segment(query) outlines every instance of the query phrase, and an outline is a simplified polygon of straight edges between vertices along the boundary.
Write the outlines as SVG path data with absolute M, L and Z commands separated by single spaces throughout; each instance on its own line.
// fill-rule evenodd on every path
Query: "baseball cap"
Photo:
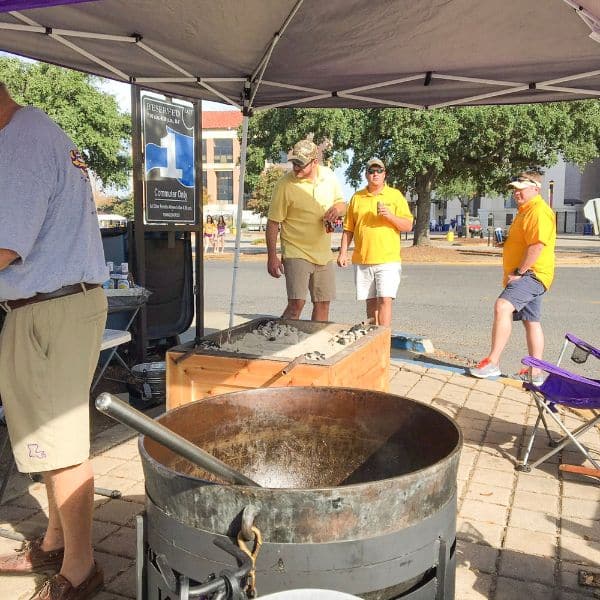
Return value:
M 296 143 L 293 148 L 288 160 L 300 166 L 303 166 L 307 164 L 311 161 L 317 158 L 317 147 L 311 140 L 305 139 Z
M 520 173 L 515 179 L 508 184 L 510 188 L 511 187 L 522 190 L 528 187 L 536 187 L 541 188 L 541 176 L 537 174 L 533 173 Z
M 373 166 L 377 166 L 384 169 L 385 171 L 385 166 L 383 162 L 379 159 L 375 158 L 371 158 L 367 163 L 366 168 L 368 169 Z

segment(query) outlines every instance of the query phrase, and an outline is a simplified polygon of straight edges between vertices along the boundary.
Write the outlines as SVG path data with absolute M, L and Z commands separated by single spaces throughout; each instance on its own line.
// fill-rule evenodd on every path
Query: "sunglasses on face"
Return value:
M 384 172 L 384 169 L 382 168 L 369 168 L 367 172 L 369 173 L 367 174 L 380 174 Z
M 296 162 L 292 162 L 292 167 L 297 170 L 302 170 L 309 166 L 313 161 L 313 160 L 310 161 L 302 165 Z

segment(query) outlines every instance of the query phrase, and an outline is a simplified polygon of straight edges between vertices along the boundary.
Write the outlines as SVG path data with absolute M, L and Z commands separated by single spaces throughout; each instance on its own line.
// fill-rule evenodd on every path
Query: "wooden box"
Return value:
M 390 355 L 390 329 L 386 327 L 366 326 L 371 328 L 365 335 L 346 345 L 340 345 L 340 350 L 325 360 L 314 360 L 303 358 L 289 367 L 295 356 L 259 356 L 225 351 L 219 348 L 194 348 L 193 342 L 171 348 L 166 356 L 167 410 L 210 396 L 246 389 L 265 387 L 296 386 L 325 386 L 348 387 L 388 391 Z M 334 334 L 348 330 L 353 326 L 346 324 L 262 318 L 205 337 L 202 341 L 213 342 L 219 345 L 228 340 L 234 340 L 270 321 L 290 325 L 305 333 L 323 335 L 324 331 Z

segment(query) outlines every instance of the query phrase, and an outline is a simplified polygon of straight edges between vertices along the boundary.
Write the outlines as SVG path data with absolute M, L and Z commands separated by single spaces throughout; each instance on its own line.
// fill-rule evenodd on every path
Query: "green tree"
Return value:
M 131 131 L 129 114 L 119 111 L 116 99 L 112 95 L 102 92 L 94 84 L 100 80 L 93 76 L 43 63 L 29 63 L 17 59 L 0 57 L 0 79 L 5 82 L 12 96 L 17 102 L 38 107 L 65 130 L 85 156 L 89 167 L 105 185 L 125 186 L 128 182 L 131 164 L 128 148 Z
M 247 165 L 246 169 L 245 192 L 253 192 L 258 184 L 259 178 L 265 166 L 265 159 L 278 164 L 282 152 L 287 154 L 296 142 L 310 135 L 316 144 L 325 143 L 324 160 L 333 167 L 341 165 L 346 160 L 346 149 L 351 148 L 352 125 L 356 111 L 341 109 L 289 109 L 284 108 L 257 112 L 249 121 Z
M 256 156 L 272 158 L 282 150 L 286 151 L 299 139 L 312 132 L 316 142 L 329 141 L 328 155 L 338 162 L 348 150 L 354 151 L 345 175 L 355 185 L 361 182 L 364 165 L 370 157 L 377 156 L 386 163 L 390 184 L 417 196 L 417 212 L 414 235 L 414 245 L 429 244 L 429 214 L 434 191 L 441 186 L 472 186 L 475 196 L 493 193 L 506 193 L 506 183 L 516 172 L 527 169 L 543 169 L 555 164 L 560 153 L 568 160 L 582 166 L 600 154 L 600 105 L 595 101 L 579 101 L 570 103 L 454 108 L 428 111 L 401 109 L 334 110 L 291 109 L 264 111 L 251 126 L 250 143 Z M 260 163 L 260 158 L 250 167 L 256 169 Z
M 121 198 L 118 197 L 110 202 L 99 207 L 102 212 L 117 214 L 127 218 L 129 222 L 134 220 L 134 203 L 133 194 L 129 194 Z
M 459 200 L 462 212 L 465 216 L 465 221 L 464 230 L 466 236 L 468 233 L 469 219 L 473 203 L 477 199 L 482 195 L 479 191 L 475 182 L 471 179 L 456 177 L 448 182 L 440 184 L 435 191 L 435 200 L 439 203 L 445 203 L 454 198 Z
M 262 217 L 267 217 L 274 188 L 278 180 L 285 174 L 285 170 L 281 167 L 277 166 L 271 166 L 259 175 L 257 184 L 254 190 L 254 197 L 248 203 L 248 208 Z

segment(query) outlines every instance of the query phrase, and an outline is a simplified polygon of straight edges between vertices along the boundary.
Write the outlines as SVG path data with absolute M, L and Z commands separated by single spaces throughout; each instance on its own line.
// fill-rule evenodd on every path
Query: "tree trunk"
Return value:
M 413 246 L 425 246 L 430 245 L 429 233 L 431 196 L 432 187 L 435 175 L 429 171 L 424 174 L 417 177 L 416 181 L 417 203 L 417 210 L 416 221 L 414 227 L 414 235 Z

